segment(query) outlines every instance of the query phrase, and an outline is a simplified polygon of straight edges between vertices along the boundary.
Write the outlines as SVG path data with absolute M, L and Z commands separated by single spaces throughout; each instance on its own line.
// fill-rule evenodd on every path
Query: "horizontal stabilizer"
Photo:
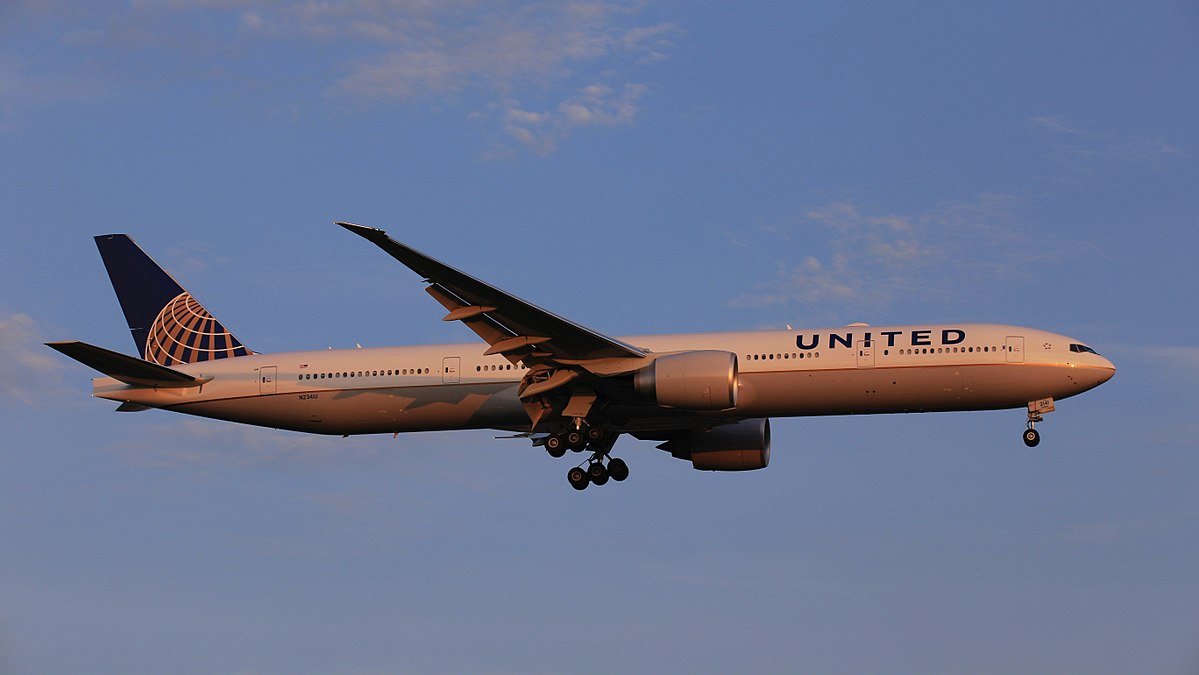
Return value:
M 45 343 L 47 346 L 108 376 L 134 386 L 168 388 L 179 388 L 199 386 L 211 378 L 201 379 L 170 368 L 78 341 Z

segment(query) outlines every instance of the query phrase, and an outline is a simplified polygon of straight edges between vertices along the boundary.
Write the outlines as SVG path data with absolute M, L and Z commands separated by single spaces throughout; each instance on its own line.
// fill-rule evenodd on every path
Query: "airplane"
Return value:
M 456 429 L 492 429 L 514 433 L 558 458 L 573 450 L 584 458 L 568 470 L 568 483 L 577 490 L 628 478 L 628 464 L 611 453 L 620 435 L 660 442 L 657 447 L 703 471 L 763 470 L 770 462 L 770 417 L 1020 409 L 1026 413 L 1023 441 L 1032 448 L 1041 441 L 1036 427 L 1060 400 L 1091 390 L 1113 377 L 1116 366 L 1082 341 L 1042 329 L 974 323 L 874 327 L 863 323 L 813 329 L 611 337 L 538 307 L 395 240 L 379 229 L 338 221 L 421 276 L 428 292 L 447 312 L 441 320 L 462 323 L 485 342 L 261 354 L 249 349 L 124 233 L 94 237 L 139 353 L 138 358 L 78 341 L 51 342 L 46 345 L 104 374 L 92 380 L 93 396 L 119 402 L 118 412 L 159 409 L 271 428 L 340 436 Z

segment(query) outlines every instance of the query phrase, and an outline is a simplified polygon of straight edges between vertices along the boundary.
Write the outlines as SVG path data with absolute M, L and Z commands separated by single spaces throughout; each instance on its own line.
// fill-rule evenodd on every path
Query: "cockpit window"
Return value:
M 1074 343 L 1070 345 L 1070 351 L 1078 353 L 1089 353 L 1093 354 L 1098 355 L 1098 352 L 1088 346 L 1081 344 Z

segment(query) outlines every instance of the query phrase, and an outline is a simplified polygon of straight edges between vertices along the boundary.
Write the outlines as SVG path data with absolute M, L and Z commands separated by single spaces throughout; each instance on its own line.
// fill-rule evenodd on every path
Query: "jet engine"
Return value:
M 634 385 L 637 393 L 652 399 L 661 406 L 699 410 L 721 410 L 736 407 L 738 371 L 736 355 L 730 352 L 713 350 L 700 350 L 665 355 L 655 359 L 650 365 L 634 373 Z
M 740 471 L 762 469 L 768 465 L 770 458 L 770 431 L 768 418 L 746 420 L 709 429 L 697 429 L 679 433 L 657 447 L 669 452 L 676 458 L 690 460 L 695 470 L 722 471 Z

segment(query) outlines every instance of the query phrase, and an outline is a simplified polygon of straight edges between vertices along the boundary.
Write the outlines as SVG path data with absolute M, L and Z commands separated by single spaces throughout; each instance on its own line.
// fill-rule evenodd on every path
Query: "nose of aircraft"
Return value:
M 1111 361 L 1104 357 L 1099 357 L 1100 365 L 1099 385 L 1111 379 L 1114 375 L 1116 371 L 1116 367 Z

